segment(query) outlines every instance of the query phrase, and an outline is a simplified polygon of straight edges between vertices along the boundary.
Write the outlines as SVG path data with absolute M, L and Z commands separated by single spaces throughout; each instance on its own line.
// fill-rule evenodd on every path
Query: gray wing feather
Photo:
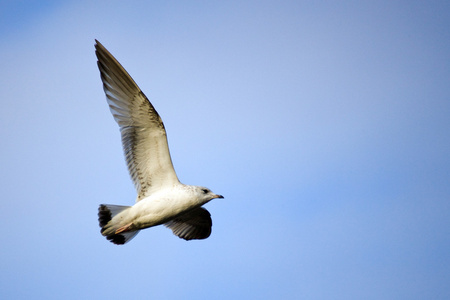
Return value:
M 172 230 L 174 234 L 181 238 L 186 240 L 199 239 L 205 239 L 209 237 L 211 233 L 212 223 L 211 219 L 210 214 L 205 208 L 199 207 L 168 222 L 164 224 L 164 225 Z
M 153 106 L 128 73 L 103 45 L 96 41 L 96 55 L 98 59 L 98 67 L 100 71 L 104 89 L 111 112 L 120 128 L 124 153 L 128 169 L 138 194 L 138 201 L 165 186 L 172 185 L 179 182 L 171 161 L 165 128 L 159 115 Z

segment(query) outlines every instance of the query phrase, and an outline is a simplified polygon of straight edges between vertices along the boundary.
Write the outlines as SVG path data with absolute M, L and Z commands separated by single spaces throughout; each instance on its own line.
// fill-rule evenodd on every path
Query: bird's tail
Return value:
M 116 232 L 123 224 L 121 225 L 118 218 L 117 222 L 114 217 L 130 208 L 130 206 L 111 205 L 107 204 L 103 204 L 99 206 L 98 212 L 98 216 L 99 224 L 101 228 L 101 234 L 105 236 L 110 241 L 115 244 L 120 245 L 124 244 L 131 240 L 135 236 L 136 236 L 139 230 L 133 231 L 129 231 L 117 233 Z

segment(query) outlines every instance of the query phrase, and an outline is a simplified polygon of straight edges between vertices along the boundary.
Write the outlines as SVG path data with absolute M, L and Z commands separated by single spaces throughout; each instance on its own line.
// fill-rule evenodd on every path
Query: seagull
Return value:
M 159 115 L 153 106 L 129 74 L 107 49 L 95 39 L 95 52 L 98 60 L 97 64 L 99 69 L 104 90 L 110 110 L 120 129 L 122 142 L 125 158 L 129 173 L 137 191 L 136 203 L 132 206 L 101 204 L 98 210 L 98 218 L 101 229 L 101 234 L 114 244 L 122 245 L 128 242 L 137 235 L 140 230 L 164 224 L 177 236 L 185 240 L 202 239 L 208 238 L 211 233 L 212 222 L 210 213 L 202 206 L 213 199 L 225 197 L 214 193 L 206 187 L 187 185 L 180 183 L 173 166 L 170 155 L 165 127 Z

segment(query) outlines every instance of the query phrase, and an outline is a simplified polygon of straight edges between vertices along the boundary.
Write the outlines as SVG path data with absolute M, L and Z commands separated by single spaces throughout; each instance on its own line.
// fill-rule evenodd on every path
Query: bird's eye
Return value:
M 205 194 L 209 193 L 208 192 L 208 190 L 206 189 L 202 189 L 202 192 Z

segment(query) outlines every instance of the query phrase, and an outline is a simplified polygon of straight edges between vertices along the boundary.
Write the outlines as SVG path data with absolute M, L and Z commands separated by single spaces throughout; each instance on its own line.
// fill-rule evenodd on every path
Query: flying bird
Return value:
M 98 218 L 101 229 L 101 234 L 114 244 L 124 244 L 131 240 L 140 230 L 163 224 L 172 230 L 174 234 L 183 239 L 187 240 L 208 238 L 211 234 L 212 220 L 209 212 L 201 206 L 212 200 L 224 196 L 213 193 L 209 188 L 182 184 L 176 174 L 170 156 L 165 128 L 161 118 L 153 106 L 129 74 L 105 47 L 96 40 L 95 49 L 104 90 L 110 110 L 120 129 L 123 148 L 129 173 L 137 191 L 136 203 L 132 206 L 101 204 L 98 210 Z

